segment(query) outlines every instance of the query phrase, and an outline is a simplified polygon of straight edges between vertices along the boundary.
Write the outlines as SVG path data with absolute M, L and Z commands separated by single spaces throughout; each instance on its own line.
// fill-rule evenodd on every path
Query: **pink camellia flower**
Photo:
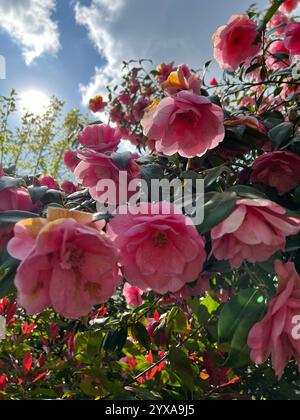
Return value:
M 127 105 L 127 106 L 132 104 L 132 100 L 130 94 L 126 92 L 123 93 L 118 96 L 118 99 L 122 104 Z
M 77 156 L 77 152 L 69 151 L 65 151 L 64 156 L 64 162 L 67 167 L 73 172 L 78 164 L 80 163 L 80 159 Z
M 269 68 L 273 70 L 277 70 L 285 68 L 290 66 L 291 62 L 290 58 L 285 56 L 281 57 L 282 56 L 276 56 L 276 54 L 280 54 L 289 55 L 289 51 L 285 46 L 284 42 L 282 40 L 278 40 L 278 41 L 273 42 L 270 46 L 268 50 L 269 55 L 267 59 L 267 64 Z
M 109 152 L 113 152 L 117 150 L 119 144 L 121 139 L 121 135 L 119 129 L 116 129 L 104 124 L 99 125 L 98 124 L 94 125 L 87 126 L 78 136 L 78 141 L 85 147 L 102 153 Z
M 30 196 L 27 190 L 23 187 L 16 186 L 18 187 L 5 188 L 0 191 L 0 211 L 18 210 L 27 211 L 29 212 L 33 210 L 33 204 L 31 200 Z M 4 248 L 9 240 L 12 236 L 13 232 L 13 225 L 6 225 L 0 228 L 0 251 Z M 2 172 L 2 167 L 0 167 L 0 179 L 5 176 L 3 170 Z
M 61 190 L 65 192 L 67 194 L 71 194 L 75 193 L 78 189 L 75 184 L 69 181 L 65 181 L 61 186 Z
M 289 22 L 289 20 L 287 16 L 283 13 L 279 11 L 273 16 L 273 17 L 270 21 L 268 26 L 270 30 L 271 29 L 276 28 L 282 25 L 287 25 Z M 274 33 L 277 35 L 282 35 L 285 31 L 285 26 L 284 26 L 280 28 Z
M 176 70 L 175 69 L 174 66 L 174 62 L 168 64 L 162 63 L 157 66 L 157 75 L 156 77 L 158 81 L 160 84 L 166 81 L 171 73 Z
M 285 264 L 278 260 L 275 265 L 279 283 L 277 295 L 269 305 L 268 313 L 263 320 L 255 325 L 250 332 L 248 339 L 248 345 L 251 350 L 251 359 L 255 364 L 260 365 L 266 362 L 271 354 L 273 367 L 278 378 L 281 378 L 288 363 L 294 358 L 298 364 L 299 374 L 300 372 L 300 339 L 296 340 L 292 333 L 295 326 L 292 319 L 300 314 L 300 278 L 293 263 L 289 263 Z
M 89 110 L 93 112 L 94 113 L 102 112 L 106 107 L 108 104 L 108 103 L 104 101 L 102 96 L 96 96 L 89 101 Z
M 141 123 L 143 127 L 145 135 L 151 140 L 156 140 L 156 150 L 160 153 L 170 156 L 178 152 L 183 157 L 191 158 L 197 156 L 203 156 L 207 151 L 216 147 L 223 141 L 225 135 L 224 120 L 224 115 L 222 109 L 216 105 L 212 104 L 206 97 L 195 94 L 189 91 L 182 91 L 174 96 L 165 98 L 159 103 L 157 102 L 148 109 Z
M 280 9 L 283 13 L 289 13 L 293 12 L 293 10 L 297 7 L 300 2 L 300 0 L 285 0 Z
M 99 182 L 107 180 L 111 180 L 114 184 L 116 188 L 116 198 L 113 193 L 108 199 L 105 193 L 105 201 L 113 205 L 122 203 L 119 200 L 120 192 L 127 192 L 128 199 L 133 194 L 128 191 L 128 186 L 130 182 L 136 179 L 139 179 L 141 175 L 140 167 L 136 164 L 131 154 L 125 154 L 129 157 L 124 159 L 125 161 L 123 167 L 119 166 L 117 159 L 114 159 L 114 155 L 110 156 L 91 150 L 84 150 L 78 153 L 78 156 L 81 161 L 74 171 L 77 181 L 90 191 L 92 198 L 102 203 L 104 202 L 103 195 L 104 191 L 99 186 Z M 120 176 L 126 174 L 125 178 L 120 179 Z M 126 201 L 121 204 L 125 204 L 128 201 Z
M 277 151 L 265 154 L 256 159 L 252 167 L 253 171 L 252 176 L 252 182 L 259 183 L 276 188 L 280 195 L 282 195 L 294 189 L 300 182 L 300 158 L 293 153 L 281 151 Z
M 20 306 L 24 307 L 29 315 L 37 314 L 49 307 L 67 318 L 74 319 L 85 316 L 91 311 L 94 305 L 105 303 L 114 293 L 120 281 L 118 263 L 118 252 L 104 232 L 97 228 L 105 225 L 93 224 L 93 215 L 79 212 L 50 208 L 47 219 L 27 219 L 15 225 L 15 235 L 8 245 L 8 251 L 14 257 L 22 261 L 16 275 L 15 282 L 18 292 L 18 301 Z
M 235 211 L 223 223 L 212 229 L 211 235 L 212 239 L 212 252 L 218 260 L 229 260 L 232 268 L 236 269 L 240 267 L 245 260 L 252 263 L 267 261 L 274 254 L 278 251 L 285 249 L 286 241 L 286 236 L 296 235 L 300 230 L 300 220 L 290 218 L 286 216 L 286 210 L 275 203 L 265 199 L 240 199 L 237 203 Z
M 186 65 L 180 65 L 177 70 L 173 72 L 169 75 L 168 79 L 161 84 L 161 88 L 166 91 L 169 95 L 173 95 L 178 92 L 182 90 L 191 90 L 196 94 L 200 95 L 201 89 L 201 80 L 199 74 L 192 74 L 188 66 Z
M 194 225 L 188 224 L 188 218 L 172 205 L 167 203 L 159 203 L 155 204 L 143 203 L 139 206 L 125 207 L 119 209 L 118 213 L 109 224 L 108 233 L 121 253 L 120 263 L 124 268 L 125 277 L 130 284 L 144 291 L 152 290 L 159 294 L 174 293 L 182 289 L 185 284 L 194 282 L 202 271 L 206 257 L 204 240 L 198 233 Z
M 232 16 L 227 25 L 220 27 L 214 35 L 213 37 L 214 51 L 215 57 L 221 67 L 222 68 L 227 71 L 235 71 L 241 64 L 245 62 L 249 63 L 259 52 L 261 48 L 261 42 L 257 42 L 258 34 L 258 26 L 246 15 L 236 15 Z
M 291 56 L 300 56 L 300 23 L 293 23 L 289 25 L 288 25 L 285 32 L 285 37 L 284 42 L 285 46 L 289 51 Z
M 39 184 L 42 186 L 46 186 L 50 189 L 55 190 L 60 190 L 60 188 L 58 184 L 53 177 L 49 176 L 43 176 L 39 178 Z
M 127 304 L 132 307 L 137 307 L 143 305 L 143 298 L 142 300 L 143 291 L 136 287 L 131 286 L 129 283 L 125 283 L 123 290 L 123 294 L 125 298 Z

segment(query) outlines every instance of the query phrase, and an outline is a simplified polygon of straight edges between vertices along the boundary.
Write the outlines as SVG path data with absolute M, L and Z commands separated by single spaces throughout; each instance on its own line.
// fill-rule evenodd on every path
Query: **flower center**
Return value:
M 80 272 L 80 267 L 84 261 L 85 260 L 84 251 L 80 249 L 72 247 L 68 247 L 68 249 L 67 249 L 62 257 L 61 262 L 60 264 L 62 269 L 68 270 L 72 269 L 76 272 Z
M 155 234 L 152 239 L 153 245 L 156 247 L 162 248 L 166 246 L 168 242 L 168 239 L 165 233 L 160 232 L 156 234 Z

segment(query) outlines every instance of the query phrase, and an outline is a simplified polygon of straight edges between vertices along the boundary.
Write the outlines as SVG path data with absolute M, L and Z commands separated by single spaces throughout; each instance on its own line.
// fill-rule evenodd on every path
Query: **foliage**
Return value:
M 206 63 L 201 73 L 190 71 L 191 81 L 198 73 L 202 81 L 201 94 L 212 103 L 223 108 L 225 117 L 225 137 L 223 142 L 203 155 L 190 158 L 183 157 L 178 153 L 169 156 L 156 153 L 152 138 L 145 137 L 141 119 L 166 96 L 163 84 L 176 69 L 173 63 L 151 70 L 151 62 L 144 60 L 124 62 L 123 79 L 118 86 L 108 88 L 107 112 L 125 140 L 132 142 L 141 154 L 134 158 L 144 180 L 158 179 L 205 180 L 204 221 L 197 230 L 205 238 L 207 259 L 199 280 L 203 290 L 199 293 L 197 280 L 182 290 L 161 296 L 153 290 L 131 291 L 144 301 L 133 308 L 121 286 L 107 303 L 97 305 L 86 317 L 76 320 L 67 320 L 50 308 L 31 318 L 15 302 L 14 280 L 19 264 L 3 246 L 0 260 L 0 314 L 7 322 L 7 338 L 0 341 L 0 399 L 55 399 L 78 400 L 90 399 L 189 400 L 279 400 L 299 400 L 300 380 L 297 366 L 291 358 L 282 377 L 278 379 L 274 373 L 270 359 L 258 366 L 251 361 L 248 337 L 252 327 L 264 318 L 282 280 L 273 262 L 293 263 L 300 274 L 300 233 L 289 236 L 285 245 L 265 261 L 248 262 L 246 258 L 238 268 L 230 260 L 217 259 L 214 249 L 212 231 L 232 215 L 240 201 L 261 202 L 268 200 L 284 209 L 280 220 L 298 222 L 300 218 L 300 183 L 282 194 L 272 185 L 255 180 L 253 163 L 268 152 L 288 152 L 299 157 L 300 119 L 298 62 L 292 59 L 286 67 L 285 56 L 272 56 L 269 47 L 277 38 L 276 29 L 268 25 L 283 2 L 275 0 L 263 18 L 253 6 L 248 11 L 249 17 L 259 25 L 259 39 L 262 43 L 262 52 L 247 63 L 242 63 L 235 72 L 224 72 L 223 80 L 211 83 L 207 81 L 210 63 Z M 40 117 L 27 114 L 22 117 L 22 125 L 13 132 L 8 129 L 8 119 L 16 110 L 16 97 L 13 91 L 11 98 L 1 98 L 0 127 L 0 142 L 4 172 L 0 180 L 0 191 L 20 188 L 28 191 L 34 205 L 30 213 L 22 208 L 0 211 L 0 229 L 11 228 L 17 222 L 46 216 L 50 207 L 65 210 L 80 210 L 93 216 L 93 222 L 109 223 L 113 216 L 99 211 L 88 185 L 71 194 L 39 185 L 38 177 L 28 177 L 23 174 L 60 176 L 64 172 L 62 161 L 63 151 L 69 147 L 75 153 L 81 145 L 77 138 L 78 130 L 89 122 L 75 109 L 61 122 L 62 103 L 54 99 L 46 114 Z M 110 157 L 124 169 L 133 157 L 115 152 Z M 267 63 L 270 56 L 280 61 L 285 67 L 279 70 Z M 8 167 L 16 164 L 21 177 L 15 177 Z M 91 105 L 105 107 L 102 97 L 98 97 Z M 122 285 L 129 280 L 122 268 Z

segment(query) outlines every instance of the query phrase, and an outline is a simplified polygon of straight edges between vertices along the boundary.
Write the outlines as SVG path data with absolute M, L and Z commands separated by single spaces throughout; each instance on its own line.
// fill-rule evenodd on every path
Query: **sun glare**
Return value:
M 28 111 L 36 115 L 40 115 L 44 113 L 47 106 L 50 102 L 50 98 L 44 93 L 40 91 L 36 90 L 29 90 L 31 91 L 26 91 L 22 93 L 20 97 L 21 101 L 21 108 L 22 112 L 24 112 Z

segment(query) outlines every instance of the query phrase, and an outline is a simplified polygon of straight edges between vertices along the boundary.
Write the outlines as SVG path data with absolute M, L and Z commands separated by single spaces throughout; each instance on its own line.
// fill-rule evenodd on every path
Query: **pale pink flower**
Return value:
M 18 187 L 5 188 L 0 191 L 0 211 L 18 210 L 27 211 L 29 212 L 33 210 L 33 204 L 31 200 L 30 196 L 27 190 L 23 187 L 16 186 Z M 0 228 L 0 251 L 5 247 L 8 241 L 12 237 L 13 231 L 13 225 L 6 225 Z M 0 180 L 4 173 L 2 170 L 2 166 L 0 166 Z
M 106 202 L 113 205 L 120 204 L 119 199 L 120 190 L 127 190 L 127 197 L 129 199 L 133 193 L 128 190 L 128 186 L 130 182 L 136 179 L 139 179 L 141 175 L 140 167 L 136 164 L 132 156 L 129 158 L 124 167 L 118 166 L 118 162 L 111 156 L 91 150 L 86 149 L 78 153 L 80 161 L 74 172 L 77 179 L 78 183 L 82 184 L 85 188 L 89 188 L 91 196 L 96 200 L 103 203 L 103 197 L 104 191 L 98 188 L 100 181 L 109 180 L 113 181 L 116 188 L 116 197 L 111 196 Z M 122 176 L 121 178 L 122 184 L 120 184 L 120 171 L 125 175 L 126 173 L 126 179 Z
M 121 139 L 121 135 L 119 129 L 116 129 L 104 124 L 100 125 L 97 124 L 88 126 L 79 134 L 78 139 L 81 145 L 87 148 L 95 150 L 95 151 L 104 153 L 107 152 L 112 152 L 116 151 L 119 145 Z
M 204 240 L 198 233 L 194 225 L 188 224 L 188 219 L 172 205 L 167 203 L 159 203 L 155 204 L 143 203 L 139 206 L 122 208 L 109 224 L 108 232 L 114 243 L 120 249 L 121 255 L 120 262 L 124 269 L 124 273 L 127 280 L 131 285 L 139 288 L 145 292 L 149 289 L 161 294 L 169 292 L 178 292 L 187 283 L 191 283 L 197 279 L 202 270 L 206 257 Z
M 76 319 L 88 315 L 94 305 L 105 303 L 114 293 L 120 282 L 118 263 L 118 252 L 108 237 L 97 229 L 98 225 L 93 223 L 93 214 L 83 213 L 51 208 L 48 211 L 48 219 L 27 219 L 15 225 L 15 235 L 8 245 L 8 251 L 14 257 L 22 261 L 16 275 L 15 282 L 18 292 L 18 303 L 31 315 L 39 313 L 50 306 L 60 314 L 71 319 Z
M 174 96 L 165 98 L 158 104 L 152 106 L 146 113 L 141 123 L 143 127 L 145 135 L 151 140 L 156 140 L 156 150 L 160 153 L 171 156 L 178 152 L 183 157 L 191 158 L 197 156 L 203 156 L 207 151 L 216 147 L 224 140 L 225 133 L 224 122 L 224 115 L 221 108 L 211 103 L 206 97 L 197 95 L 189 91 L 182 91 Z
M 200 95 L 201 89 L 201 80 L 199 74 L 192 74 L 188 66 L 186 65 L 180 65 L 177 70 L 173 72 L 169 75 L 168 79 L 161 84 L 161 88 L 166 91 L 169 95 L 173 95 L 178 92 L 182 90 L 189 90 L 196 94 Z
M 286 236 L 296 235 L 300 230 L 300 220 L 290 218 L 286 216 L 286 210 L 281 207 L 277 204 L 265 199 L 240 199 L 237 204 L 235 211 L 226 220 L 216 227 L 212 229 L 211 235 L 212 241 L 212 252 L 218 260 L 229 260 L 232 268 L 236 269 L 240 267 L 245 260 L 252 263 L 267 261 L 274 254 L 278 251 L 285 249 L 286 241 Z
M 251 60 L 260 52 L 261 46 L 261 42 L 256 40 L 259 36 L 258 27 L 247 15 L 236 15 L 232 16 L 227 25 L 220 27 L 214 35 L 213 40 L 215 57 L 221 67 L 227 71 L 235 71 L 239 66 L 245 62 L 249 64 Z
M 275 266 L 278 277 L 279 283 L 277 294 L 269 305 L 268 313 L 263 320 L 255 325 L 250 332 L 248 339 L 248 345 L 251 350 L 251 359 L 255 364 L 260 365 L 266 362 L 271 355 L 272 357 L 272 362 L 277 378 L 281 378 L 288 363 L 294 358 L 298 365 L 298 369 L 300 374 L 300 339 L 296 340 L 292 333 L 295 326 L 292 319 L 300 314 L 300 278 L 293 263 L 289 263 L 285 264 L 279 260 L 275 262 Z

